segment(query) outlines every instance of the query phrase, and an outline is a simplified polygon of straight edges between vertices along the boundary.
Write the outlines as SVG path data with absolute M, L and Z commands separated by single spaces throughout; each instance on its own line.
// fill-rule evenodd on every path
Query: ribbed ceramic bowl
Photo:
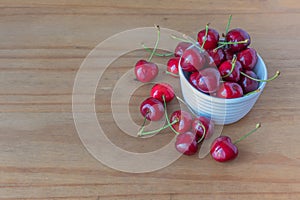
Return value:
M 265 82 L 260 82 L 259 85 L 260 92 L 250 94 L 250 95 L 232 99 L 226 99 L 210 96 L 195 89 L 189 82 L 186 75 L 183 71 L 179 65 L 179 72 L 181 88 L 184 100 L 192 111 L 198 115 L 203 115 L 211 118 L 217 124 L 230 124 L 236 122 L 244 117 L 252 108 L 256 102 L 263 90 L 266 84 Z M 258 60 L 256 65 L 254 71 L 260 79 L 267 79 L 267 71 L 266 66 L 262 58 L 258 54 Z

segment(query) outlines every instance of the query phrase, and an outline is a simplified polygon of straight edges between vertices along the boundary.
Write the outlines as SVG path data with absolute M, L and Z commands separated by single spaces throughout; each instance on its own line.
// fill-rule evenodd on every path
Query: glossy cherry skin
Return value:
M 167 63 L 167 71 L 175 75 L 178 75 L 178 69 L 180 57 L 173 57 L 175 58 L 170 58 L 168 62 Z
M 257 62 L 258 58 L 256 50 L 252 48 L 248 48 L 242 51 L 237 54 L 237 60 L 241 63 L 244 70 L 253 70 Z
M 145 60 L 140 60 L 136 63 L 134 71 L 137 79 L 138 80 L 145 83 L 145 82 L 149 82 L 151 81 L 157 76 L 158 72 L 158 67 L 155 63 L 149 62 Z
M 189 77 L 189 81 L 192 86 L 199 90 L 197 84 L 198 84 L 198 80 L 199 72 L 198 71 L 191 73 L 191 75 Z
M 176 119 L 178 122 L 172 125 L 173 129 L 179 133 L 184 133 L 190 130 L 191 129 L 192 119 L 193 121 L 191 114 L 188 112 L 180 110 L 178 110 L 173 112 L 170 118 L 170 123 L 174 122 Z
M 206 41 L 203 47 L 206 50 L 211 50 L 216 48 L 218 44 L 219 38 L 219 34 L 215 29 L 209 28 L 208 27 L 207 37 Z M 201 47 L 205 39 L 205 35 L 206 31 L 205 28 L 198 33 L 198 41 L 200 45 Z
M 191 46 L 192 46 L 192 44 L 187 42 L 179 42 L 176 47 L 174 51 L 174 56 L 177 57 L 181 57 L 184 51 Z
M 236 158 L 238 154 L 238 148 L 232 143 L 231 139 L 227 136 L 220 136 L 214 140 L 211 146 L 210 153 L 214 160 L 218 161 L 219 162 L 224 162 L 232 160 Z
M 208 51 L 208 53 L 211 59 L 207 61 L 209 66 L 214 66 L 212 67 L 216 66 L 218 67 L 221 63 L 225 61 L 226 58 L 223 49 L 217 49 L 216 51 L 212 50 Z
M 183 53 L 180 61 L 180 65 L 183 70 L 189 72 L 198 71 L 202 69 L 205 65 L 206 61 L 204 54 L 199 51 L 200 50 L 195 47 L 193 47 L 186 49 Z
M 233 52 L 237 52 L 247 48 L 247 46 L 249 46 L 251 42 L 250 35 L 244 30 L 240 28 L 236 28 L 229 31 L 226 36 L 226 41 L 229 42 L 239 42 L 247 40 L 249 41 L 246 43 L 234 44 L 230 44 L 229 47 L 232 53 Z
M 202 92 L 211 94 L 212 93 L 216 92 L 218 90 L 220 83 L 221 76 L 219 72 L 216 68 L 214 68 L 208 67 L 210 68 L 206 68 L 198 72 L 198 74 L 195 78 L 195 80 L 191 80 L 191 76 L 190 79 L 190 83 L 191 81 L 193 82 L 192 85 L 197 89 Z
M 233 98 L 238 98 L 243 96 L 243 90 L 241 86 L 237 83 L 233 82 L 224 82 L 220 87 L 216 94 L 217 97 L 222 98 L 230 99 Z
M 226 49 L 223 49 L 225 56 L 225 60 L 232 60 L 233 58 L 234 53 L 228 48 L 224 48 Z
M 198 144 L 197 142 L 195 133 L 188 131 L 189 132 L 182 133 L 178 135 L 177 134 L 175 145 L 176 150 L 181 153 L 187 155 L 192 155 L 196 153 L 198 149 Z
M 214 125 L 213 121 L 208 118 L 203 116 L 199 116 L 193 120 L 192 127 L 192 133 L 193 131 L 196 135 L 197 133 L 198 138 L 202 138 L 203 134 L 204 134 L 204 130 L 202 126 L 201 126 L 202 124 L 205 128 L 205 139 L 208 139 L 213 135 L 214 131 Z
M 240 79 L 240 72 L 242 71 L 242 67 L 239 61 L 236 61 L 234 65 L 234 69 L 233 70 L 229 76 L 226 76 L 230 73 L 232 66 L 232 61 L 230 60 L 228 60 L 224 62 L 219 66 L 219 71 L 224 81 L 238 82 Z
M 140 111 L 143 116 L 147 119 L 151 121 L 157 121 L 161 119 L 164 114 L 164 106 L 161 101 L 158 100 L 152 97 L 150 97 L 145 100 L 144 100 L 140 106 Z
M 165 101 L 168 102 L 169 102 L 174 99 L 175 93 L 172 86 L 167 83 L 157 83 L 151 88 L 150 95 L 152 97 L 159 100 L 159 101 L 163 102 L 163 96 L 165 97 Z
M 259 82 L 246 77 L 242 75 L 241 76 L 239 83 L 241 86 L 243 90 L 244 94 L 246 94 L 255 90 L 258 89 L 259 85 Z M 257 79 L 258 78 L 256 74 L 254 74 L 256 73 L 250 70 L 245 70 L 244 73 L 252 77 Z

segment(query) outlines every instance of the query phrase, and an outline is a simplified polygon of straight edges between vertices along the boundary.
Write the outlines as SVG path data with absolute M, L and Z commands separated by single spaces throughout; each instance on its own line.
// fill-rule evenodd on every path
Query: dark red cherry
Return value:
M 201 47 L 203 43 L 205 40 L 205 43 L 203 47 L 204 49 L 209 50 L 215 49 L 217 47 L 219 39 L 219 34 L 215 29 L 209 28 L 208 29 L 206 42 L 205 39 L 206 29 L 201 30 L 198 34 L 198 41 Z
M 164 106 L 162 102 L 152 97 L 150 97 L 145 100 L 144 100 L 140 106 L 140 111 L 143 116 L 147 119 L 151 121 L 157 121 L 161 119 L 164 114 Z
M 227 136 L 221 136 L 217 138 L 216 138 L 212 144 L 211 147 L 210 153 L 213 158 L 214 159 L 219 162 L 224 162 L 235 159 L 237 157 L 238 153 L 238 148 L 232 143 L 231 139 Z
M 258 81 L 256 81 L 242 75 L 241 76 L 239 83 L 241 86 L 243 90 L 244 94 L 246 94 L 255 90 L 258 89 L 259 85 Z M 256 74 L 254 74 L 256 73 L 250 70 L 245 70 L 244 73 L 256 79 L 258 78 Z
M 208 51 L 208 53 L 211 59 L 208 61 L 208 65 L 211 66 L 216 66 L 218 67 L 221 63 L 225 61 L 225 54 L 223 50 L 224 49 L 219 48 L 221 49 L 217 49 L 216 51 L 212 50 Z
M 242 67 L 239 61 L 235 61 L 233 62 L 232 60 L 228 60 L 224 62 L 219 66 L 219 71 L 224 81 L 238 82 L 240 79 L 240 73 L 242 69 Z M 231 73 L 231 71 L 232 67 L 234 67 L 232 71 Z M 235 66 L 232 66 L 233 64 Z
M 238 98 L 243 96 L 243 90 L 241 86 L 237 83 L 233 82 L 223 82 L 225 83 L 221 84 L 219 90 L 217 92 L 217 97 L 222 98 L 230 99 L 233 98 Z
M 199 90 L 197 85 L 198 81 L 199 72 L 197 71 L 192 73 L 191 74 L 189 77 L 189 81 L 191 85 L 195 87 L 195 88 Z
M 167 83 L 158 83 L 153 86 L 151 90 L 150 95 L 151 96 L 156 99 L 157 99 L 162 102 L 164 101 L 163 99 L 163 95 L 164 97 L 166 102 L 169 102 L 174 98 L 175 94 L 174 90 L 173 90 L 172 86 Z
M 196 153 L 198 149 L 198 144 L 197 142 L 195 133 L 189 132 L 184 132 L 186 133 L 182 133 L 178 135 L 177 134 L 175 145 L 176 150 L 181 153 L 187 155 L 192 155 Z
M 136 63 L 135 68 L 135 70 L 134 70 L 137 80 L 141 81 L 142 82 L 149 82 L 151 81 L 157 76 L 158 72 L 158 67 L 155 63 L 149 62 L 145 60 L 140 60 Z
M 221 76 L 220 75 L 219 71 L 215 68 L 206 68 L 200 71 L 199 71 L 198 75 L 196 78 L 196 88 L 201 91 L 205 93 L 209 93 L 210 94 L 215 92 L 218 90 L 220 83 Z
M 202 138 L 202 137 L 205 131 L 205 140 L 206 139 L 208 139 L 213 135 L 214 131 L 214 125 L 213 121 L 208 118 L 203 116 L 199 116 L 193 120 L 192 127 L 192 132 L 196 133 L 198 137 L 198 138 Z M 204 125 L 205 130 L 203 128 Z
M 190 130 L 191 128 L 192 121 L 192 117 L 190 113 L 185 111 L 179 110 L 173 112 L 170 118 L 170 123 L 174 122 L 176 119 L 177 123 L 173 124 L 172 126 L 175 131 L 179 133 L 184 133 Z
M 225 56 L 225 60 L 232 60 L 234 55 L 234 53 L 228 48 L 224 48 L 226 49 L 223 49 Z
M 182 55 L 180 63 L 181 68 L 185 71 L 190 72 L 201 70 L 204 66 L 206 62 L 206 60 L 204 54 L 200 52 L 200 50 L 196 47 L 192 47 L 185 50 Z
M 191 43 L 185 42 L 179 42 L 174 51 L 174 56 L 177 57 L 181 57 L 184 51 L 192 45 Z
M 241 63 L 244 70 L 253 70 L 257 62 L 257 58 L 258 59 L 256 50 L 252 48 L 248 48 L 242 51 L 237 54 L 237 60 Z
M 247 46 L 249 46 L 251 42 L 250 35 L 244 30 L 240 28 L 236 28 L 229 31 L 226 36 L 226 41 L 229 42 L 238 42 L 247 41 L 246 43 L 234 44 L 229 44 L 229 48 L 231 51 L 232 52 L 237 52 L 247 48 Z
M 178 75 L 178 69 L 180 57 L 173 57 L 175 58 L 170 58 L 168 62 L 167 63 L 167 71 L 170 72 L 171 75 Z

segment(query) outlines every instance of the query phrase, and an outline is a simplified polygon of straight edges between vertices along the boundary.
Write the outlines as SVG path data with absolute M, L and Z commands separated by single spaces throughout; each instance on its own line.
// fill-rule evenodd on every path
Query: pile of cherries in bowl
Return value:
M 216 97 L 229 99 L 241 97 L 258 91 L 260 81 L 265 82 L 275 79 L 279 74 L 279 70 L 272 78 L 265 80 L 261 80 L 253 70 L 256 65 L 258 58 L 257 52 L 253 48 L 249 47 L 251 40 L 250 36 L 244 29 L 238 28 L 229 30 L 231 16 L 224 33 L 221 38 L 218 32 L 207 24 L 205 28 L 198 33 L 196 42 L 184 36 L 180 38 L 172 36 L 174 38 L 180 40 L 173 53 L 174 57 L 170 58 L 167 63 L 166 73 L 179 78 L 179 65 L 192 86 L 201 92 Z M 214 122 L 206 116 L 197 116 L 193 118 L 190 113 L 182 110 L 178 110 L 172 113 L 170 118 L 167 113 L 167 104 L 176 96 L 172 87 L 166 83 L 160 83 L 153 86 L 150 93 L 150 97 L 141 102 L 140 111 L 144 118 L 144 122 L 138 135 L 143 136 L 159 132 L 164 129 L 169 128 L 176 134 L 176 140 L 175 147 L 177 151 L 186 155 L 192 155 L 197 152 L 199 144 L 205 139 L 210 138 L 214 131 Z M 227 136 L 221 136 L 215 139 L 211 146 L 210 154 L 216 160 L 222 162 L 234 159 L 239 153 L 235 144 L 247 137 L 259 128 L 259 123 L 254 129 L 234 142 Z M 167 56 L 165 55 L 156 53 L 160 32 L 159 26 L 157 26 L 158 37 L 154 48 L 148 60 L 139 60 L 136 64 L 134 69 L 135 75 L 137 80 L 145 83 L 154 80 L 158 73 L 158 66 L 150 60 L 155 56 Z M 145 132 L 144 127 L 146 120 L 155 121 L 161 120 L 165 116 L 167 124 L 156 130 Z M 151 50 L 146 47 L 147 50 Z

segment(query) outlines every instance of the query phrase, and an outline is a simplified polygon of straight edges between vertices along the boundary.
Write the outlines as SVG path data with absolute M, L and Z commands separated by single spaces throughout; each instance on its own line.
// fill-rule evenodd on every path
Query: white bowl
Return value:
M 238 98 L 230 99 L 225 99 L 211 96 L 201 92 L 194 88 L 189 82 L 181 68 L 179 65 L 180 70 L 179 71 L 180 81 L 183 97 L 185 101 L 189 107 L 195 114 L 209 117 L 217 124 L 230 124 L 236 122 L 244 117 L 252 108 L 256 102 L 263 90 L 267 82 L 260 82 L 259 87 L 260 91 L 249 95 Z M 258 60 L 256 65 L 253 71 L 257 74 L 258 78 L 263 79 L 267 79 L 267 71 L 266 66 L 262 58 L 258 54 Z

